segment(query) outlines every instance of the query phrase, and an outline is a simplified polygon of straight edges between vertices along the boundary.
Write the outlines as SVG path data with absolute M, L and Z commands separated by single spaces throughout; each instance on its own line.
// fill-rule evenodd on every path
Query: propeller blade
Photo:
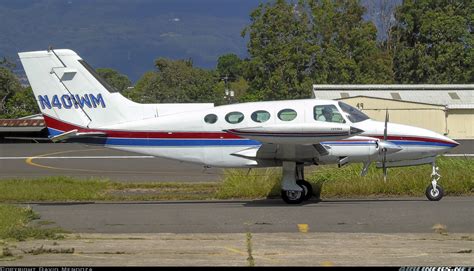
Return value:
M 383 163 L 383 168 L 384 182 L 386 182 L 387 178 L 387 172 L 386 161 L 386 157 L 388 149 L 384 147 L 383 152 L 383 160 L 382 165 Z M 386 142 L 388 137 L 388 130 L 387 126 L 388 126 L 389 117 L 388 108 L 386 110 L 385 122 L 384 129 L 384 142 Z
M 383 166 L 383 170 L 384 182 L 388 181 L 387 180 L 387 174 L 386 159 L 386 151 L 384 151 L 382 164 Z

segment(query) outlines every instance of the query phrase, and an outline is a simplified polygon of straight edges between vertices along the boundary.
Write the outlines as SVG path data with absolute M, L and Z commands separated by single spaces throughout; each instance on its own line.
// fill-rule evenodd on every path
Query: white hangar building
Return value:
M 390 122 L 410 125 L 425 128 L 448 136 L 453 139 L 474 140 L 474 84 L 458 85 L 429 85 L 422 84 L 418 85 L 313 85 L 313 97 L 320 99 L 342 100 L 346 103 L 356 107 L 375 120 L 384 121 L 385 117 L 385 110 L 388 109 L 390 116 Z

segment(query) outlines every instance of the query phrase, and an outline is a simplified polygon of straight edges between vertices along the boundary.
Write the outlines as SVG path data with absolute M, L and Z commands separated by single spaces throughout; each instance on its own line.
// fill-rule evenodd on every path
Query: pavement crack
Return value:
M 247 258 L 248 265 L 251 267 L 255 266 L 255 261 L 252 254 L 252 236 L 251 232 L 247 232 L 246 235 L 246 241 L 248 257 Z
M 460 250 L 455 253 L 465 254 L 472 253 L 472 249 L 463 249 L 465 250 Z

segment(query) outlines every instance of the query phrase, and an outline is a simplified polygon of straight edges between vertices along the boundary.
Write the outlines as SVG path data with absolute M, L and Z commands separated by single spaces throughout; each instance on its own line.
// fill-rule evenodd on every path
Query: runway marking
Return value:
M 328 267 L 330 266 L 334 266 L 334 263 L 330 261 L 324 261 L 320 263 L 322 264 L 320 265 Z
M 248 256 L 246 255 L 248 254 L 240 250 L 228 247 L 225 247 L 223 248 L 231 252 L 233 252 L 244 256 Z
M 96 149 L 78 150 L 71 150 L 49 153 L 25 158 L 25 163 L 32 166 L 48 169 L 71 171 L 89 172 L 102 173 L 121 173 L 148 174 L 152 173 L 153 174 L 174 174 L 178 172 L 163 171 L 159 172 L 128 171 L 106 170 L 82 169 L 78 168 L 66 168 L 50 166 L 45 165 L 33 162 L 34 159 L 47 159 L 47 157 L 52 157 L 48 155 L 55 155 L 76 152 L 80 152 L 93 151 L 104 150 L 100 148 L 94 148 Z M 199 175 L 204 176 L 213 175 L 208 173 L 194 173 L 193 176 Z M 135 157 L 137 156 L 132 156 Z
M 297 225 L 299 232 L 303 233 L 307 233 L 309 230 L 309 225 L 307 224 L 297 224 Z
M 39 155 L 26 158 L 25 162 L 30 165 L 42 168 L 53 169 L 66 170 L 62 168 L 59 168 L 48 166 L 43 165 L 35 163 L 31 160 L 51 155 L 61 154 L 75 152 L 79 152 L 90 151 L 99 150 L 97 147 L 96 149 L 82 150 L 72 150 L 56 152 Z M 66 169 L 67 170 L 72 170 L 70 169 Z
M 35 159 L 143 159 L 156 158 L 153 156 L 47 156 L 45 157 L 39 156 L 37 157 L 33 157 L 34 160 Z M 0 157 L 0 160 L 20 160 L 32 158 L 32 157 Z

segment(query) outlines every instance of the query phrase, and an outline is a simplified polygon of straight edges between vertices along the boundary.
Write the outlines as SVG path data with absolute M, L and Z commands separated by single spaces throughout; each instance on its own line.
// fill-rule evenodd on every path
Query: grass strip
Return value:
M 371 166 L 366 177 L 359 176 L 362 169 L 362 164 L 353 164 L 338 169 L 333 166 L 322 167 L 312 175 L 309 180 L 316 188 L 320 188 L 322 197 L 348 197 L 371 196 L 424 196 L 426 187 L 431 183 L 431 165 L 427 165 L 388 169 L 388 175 L 387 182 L 383 182 L 383 174 L 381 169 L 376 169 L 375 166 Z M 442 177 L 438 183 L 443 187 L 446 194 L 451 196 L 470 195 L 474 193 L 474 159 L 458 158 L 438 158 L 437 163 Z
M 362 164 L 352 164 L 339 168 L 333 165 L 316 167 L 314 171 L 306 174 L 307 179 L 313 186 L 314 193 L 324 198 L 343 197 L 397 196 L 424 196 L 426 187 L 431 183 L 431 165 L 418 166 L 388 169 L 388 179 L 386 184 L 383 180 L 382 170 L 372 165 L 364 178 L 359 175 L 362 169 Z M 256 169 L 249 172 L 245 170 L 228 170 L 221 185 L 215 197 L 222 199 L 231 198 L 246 198 L 279 197 L 280 191 L 281 169 Z M 462 158 L 451 158 L 443 157 L 437 159 L 437 166 L 439 166 L 442 177 L 439 183 L 444 189 L 446 194 L 451 196 L 472 195 L 474 191 L 474 159 Z
M 20 241 L 32 238 L 33 239 L 59 239 L 63 237 L 59 233 L 64 232 L 58 228 L 42 228 L 29 225 L 30 222 L 40 217 L 30 208 L 4 204 L 0 204 L 0 239 L 7 239 L 20 240 Z
M 66 177 L 51 177 L 29 180 L 0 180 L 0 202 L 74 201 L 169 200 L 247 199 L 252 199 L 270 197 L 278 197 L 280 192 L 281 169 L 275 168 L 269 169 L 231 169 L 225 171 L 222 182 L 204 183 L 122 183 L 112 182 L 106 179 L 94 178 L 83 180 Z M 423 196 L 425 189 L 430 182 L 431 167 L 429 165 L 389 169 L 388 182 L 383 182 L 382 171 L 371 166 L 366 177 L 360 177 L 361 164 L 352 164 L 339 168 L 332 166 L 324 166 L 316 167 L 314 172 L 307 174 L 307 180 L 312 183 L 315 191 L 319 190 L 322 198 L 337 197 L 394 196 Z M 440 181 L 447 195 L 472 195 L 474 191 L 474 159 L 458 158 L 438 158 L 438 164 L 442 177 Z

